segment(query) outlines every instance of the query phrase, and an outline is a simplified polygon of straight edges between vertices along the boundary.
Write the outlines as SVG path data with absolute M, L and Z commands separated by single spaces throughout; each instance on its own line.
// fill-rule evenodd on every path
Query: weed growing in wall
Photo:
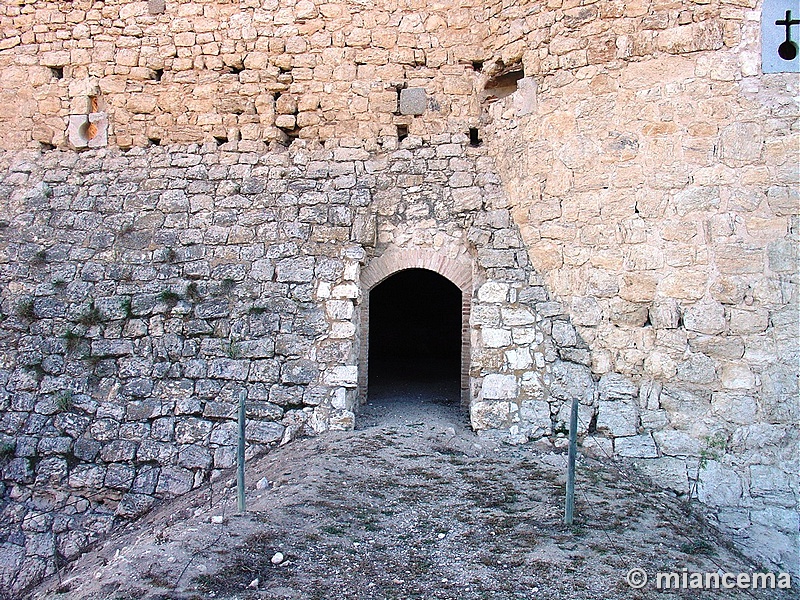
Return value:
M 100 310 L 95 306 L 94 301 L 91 301 L 85 312 L 78 318 L 78 323 L 90 327 L 102 323 L 102 316 Z
M 73 394 L 71 390 L 63 390 L 57 393 L 56 400 L 56 405 L 58 409 L 62 412 L 68 412 L 74 409 L 74 403 Z
M 186 292 L 186 297 L 192 302 L 199 302 L 203 299 L 196 282 L 191 282 L 187 285 Z
M 62 339 L 64 339 L 67 352 L 73 352 L 78 349 L 82 340 L 85 339 L 81 335 L 71 330 L 69 330 L 62 335 Z
M 31 321 L 35 320 L 36 316 L 34 308 L 34 302 L 32 298 L 27 298 L 22 300 L 17 304 L 16 308 L 16 312 L 17 316 L 25 319 Z
M 175 307 L 181 299 L 180 295 L 170 290 L 163 290 L 159 295 L 159 300 L 165 304 L 169 310 Z

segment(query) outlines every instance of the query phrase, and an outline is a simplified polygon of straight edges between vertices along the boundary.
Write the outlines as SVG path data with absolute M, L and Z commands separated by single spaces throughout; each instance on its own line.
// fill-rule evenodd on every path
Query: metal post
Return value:
M 246 390 L 241 390 L 239 398 L 238 423 L 237 473 L 237 502 L 238 512 L 242 515 L 245 511 L 245 480 L 244 476 L 245 472 L 245 408 Z
M 575 473 L 575 467 L 577 447 L 577 429 L 578 407 L 578 400 L 576 396 L 572 401 L 569 435 L 568 470 L 566 488 L 565 514 L 564 521 L 565 525 L 572 525 L 574 513 L 574 495 Z

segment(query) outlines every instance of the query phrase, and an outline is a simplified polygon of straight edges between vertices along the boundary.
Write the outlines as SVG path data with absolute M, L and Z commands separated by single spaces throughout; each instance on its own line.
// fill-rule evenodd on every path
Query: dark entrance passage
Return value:
M 461 358 L 461 292 L 458 287 L 441 275 L 425 269 L 408 269 L 395 274 L 373 288 L 369 298 L 369 320 L 368 393 L 370 401 L 432 402 L 459 405 Z

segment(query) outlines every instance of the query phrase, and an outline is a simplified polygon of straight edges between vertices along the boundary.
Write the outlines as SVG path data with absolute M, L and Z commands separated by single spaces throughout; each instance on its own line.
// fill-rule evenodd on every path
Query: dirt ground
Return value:
M 426 401 L 407 389 L 401 398 L 389 393 L 361 409 L 358 430 L 296 440 L 248 464 L 247 514 L 236 515 L 232 476 L 160 508 L 123 531 L 32 592 L 29 599 L 110 600 L 155 599 L 397 599 L 520 600 L 524 599 L 787 598 L 797 596 L 777 591 L 659 591 L 652 581 L 641 590 L 630 589 L 624 577 L 632 567 L 643 568 L 653 579 L 655 572 L 688 570 L 692 572 L 747 572 L 759 570 L 733 551 L 720 533 L 702 523 L 682 502 L 633 475 L 625 464 L 581 458 L 578 465 L 575 526 L 562 525 L 567 453 L 544 443 L 513 447 L 478 439 L 455 404 L 442 401 L 442 394 Z

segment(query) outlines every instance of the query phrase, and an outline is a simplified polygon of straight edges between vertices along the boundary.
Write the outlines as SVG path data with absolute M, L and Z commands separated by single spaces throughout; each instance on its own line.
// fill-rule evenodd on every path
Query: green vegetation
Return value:
M 159 300 L 168 306 L 168 310 L 174 308 L 181 299 L 181 296 L 175 292 L 170 290 L 163 290 L 159 295 Z
M 95 306 L 94 301 L 91 301 L 85 312 L 79 317 L 78 322 L 79 323 L 88 327 L 100 324 L 102 321 L 102 315 L 99 309 Z
M 80 343 L 84 338 L 72 330 L 69 330 L 63 334 L 62 337 L 65 341 L 67 352 L 73 352 L 79 348 Z
M 34 308 L 34 302 L 32 298 L 27 298 L 22 300 L 17 304 L 16 309 L 16 314 L 20 317 L 31 321 L 36 319 L 36 316 Z
M 58 408 L 61 412 L 68 412 L 74 409 L 74 403 L 73 394 L 71 390 L 61 390 L 56 396 L 56 404 Z

